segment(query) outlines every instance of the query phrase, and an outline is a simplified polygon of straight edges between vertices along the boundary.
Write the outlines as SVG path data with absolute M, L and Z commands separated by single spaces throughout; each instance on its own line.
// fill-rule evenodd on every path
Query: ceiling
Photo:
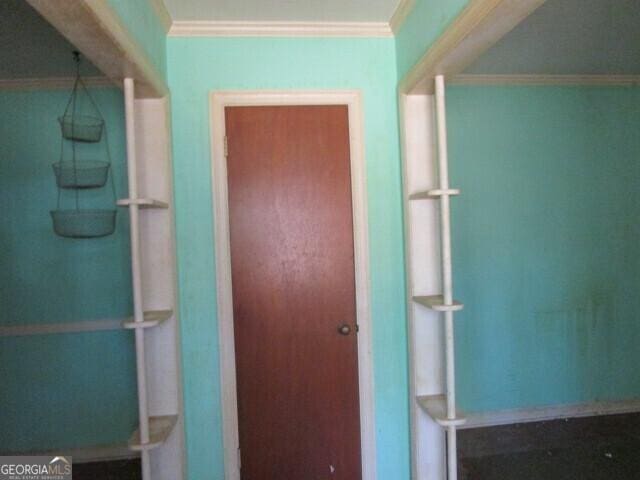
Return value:
M 505 75 L 526 75 L 530 74 L 559 75 L 640 75 L 640 0 L 548 0 L 543 5 L 484 54 L 466 70 L 464 74 Z
M 225 21 L 272 22 L 389 22 L 400 0 L 163 0 L 173 21 Z
M 0 0 L 0 60 L 0 79 L 69 77 L 75 75 L 75 66 L 72 56 L 73 46 L 48 23 L 24 0 Z M 100 76 L 100 72 L 90 63 L 85 60 L 82 69 L 82 73 L 91 76 Z

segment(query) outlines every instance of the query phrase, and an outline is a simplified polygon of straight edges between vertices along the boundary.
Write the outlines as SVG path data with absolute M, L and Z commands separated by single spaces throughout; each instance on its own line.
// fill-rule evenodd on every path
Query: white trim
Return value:
M 221 379 L 226 480 L 239 480 L 239 469 L 232 467 L 239 465 L 238 444 L 238 429 L 232 296 L 226 161 L 224 156 L 225 106 L 304 105 L 344 105 L 348 106 L 352 189 L 357 320 L 359 326 L 358 350 L 362 467 L 362 480 L 376 480 L 376 460 L 375 419 L 371 330 L 367 202 L 362 101 L 360 92 L 352 90 L 320 91 L 265 91 L 211 92 L 210 97 L 210 118 L 215 247 Z
M 123 323 L 130 320 L 130 318 L 122 318 L 120 319 L 104 319 L 65 323 L 47 324 L 41 324 L 6 326 L 0 326 L 0 337 L 28 336 L 35 335 L 42 335 L 72 333 L 78 333 L 102 331 L 113 330 L 124 330 Z
M 126 443 L 113 445 L 85 447 L 68 449 L 63 448 L 54 450 L 42 451 L 31 451 L 15 453 L 13 452 L 0 452 L 0 455 L 23 456 L 57 456 L 61 454 L 72 457 L 72 463 L 76 464 L 138 458 L 140 453 L 131 451 Z
M 464 429 L 512 424 L 534 422 L 559 419 L 631 413 L 640 412 L 640 398 L 626 400 L 598 402 L 578 404 L 530 408 L 467 414 L 467 423 L 460 428 Z
M 384 22 L 272 22 L 220 21 L 173 21 L 168 36 L 191 37 L 253 37 L 257 36 L 262 37 L 392 37 L 393 33 L 389 24 Z
M 449 85 L 527 85 L 542 86 L 546 85 L 591 86 L 635 86 L 640 85 L 640 75 L 559 75 L 537 74 L 499 74 L 495 75 L 483 74 L 460 74 L 452 77 L 449 81 Z
M 169 13 L 163 0 L 149 0 L 149 4 L 150 3 L 157 17 L 165 32 L 168 33 L 172 25 L 172 18 Z
M 415 122 L 412 122 L 413 116 L 409 114 L 408 97 L 399 93 L 398 98 L 400 145 L 402 164 L 403 204 L 403 222 L 405 257 L 405 271 L 407 315 L 407 329 L 409 388 L 409 398 L 410 435 L 411 479 L 417 478 L 417 465 L 418 453 L 416 432 L 418 419 L 416 413 L 417 409 L 416 394 L 416 379 L 415 348 L 414 344 L 415 334 L 412 294 L 414 284 L 410 268 L 412 262 L 411 239 L 411 225 L 408 200 L 405 194 L 409 191 L 408 180 L 407 157 L 418 149 L 409 142 L 407 132 Z
M 76 77 L 50 77 L 48 78 L 28 78 L 0 79 L 0 90 L 47 90 L 72 89 Z M 117 86 L 113 81 L 106 77 L 83 77 L 83 81 L 88 88 L 108 88 Z
M 390 28 L 395 36 L 398 33 L 401 27 L 415 5 L 415 0 L 400 0 L 395 11 L 392 16 L 389 22 Z

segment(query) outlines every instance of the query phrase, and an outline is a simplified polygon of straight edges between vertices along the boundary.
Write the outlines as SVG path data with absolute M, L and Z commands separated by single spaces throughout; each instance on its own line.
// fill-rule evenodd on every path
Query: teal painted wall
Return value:
M 54 235 L 49 214 L 56 205 L 57 190 L 51 164 L 58 160 L 60 152 L 60 131 L 56 118 L 64 110 L 69 91 L 0 92 L 0 112 L 5 120 L 0 123 L 0 204 L 3 212 L 0 233 L 0 301 L 3 311 L 0 322 L 3 326 L 69 322 L 107 318 L 118 318 L 130 315 L 131 307 L 128 225 L 126 214 L 119 212 L 116 235 L 90 240 L 63 239 Z M 134 347 L 131 332 L 100 332 L 96 333 L 0 338 L 0 405 L 0 452 L 106 444 L 126 441 L 137 419 Z M 118 192 L 126 193 L 123 102 L 121 93 L 113 88 L 92 91 L 107 123 Z M 113 200 L 109 189 L 82 194 L 86 206 L 106 207 Z M 79 152 L 104 152 L 103 147 L 79 146 Z M 63 198 L 63 207 L 72 207 L 72 197 L 67 193 Z
M 502 87 L 453 87 L 448 90 L 448 119 L 452 184 L 464 192 L 452 205 L 455 291 L 466 307 L 457 319 L 457 384 L 461 406 L 471 412 L 630 398 L 640 396 L 640 322 L 640 239 L 638 186 L 640 182 L 640 88 Z
M 415 0 L 415 5 L 396 36 L 396 45 L 398 77 L 401 81 L 404 77 L 428 49 L 446 29 L 449 24 L 453 21 L 469 2 L 469 0 Z
M 166 47 L 166 33 L 156 13 L 149 0 L 107 0 L 109 5 L 121 19 L 124 25 L 146 52 L 156 69 L 161 73 L 162 77 L 166 79 L 167 70 Z
M 186 430 L 189 478 L 195 480 L 222 478 L 223 472 L 217 322 L 216 318 L 214 245 L 211 201 L 209 119 L 209 94 L 212 90 L 273 89 L 361 89 L 364 98 L 370 246 L 377 446 L 378 454 L 377 466 L 380 479 L 409 479 L 409 448 L 408 389 L 402 223 L 401 180 L 397 124 L 395 48 L 393 39 L 332 39 L 238 38 L 232 39 L 168 38 L 169 83 L 172 92 L 174 171 Z
M 634 397 L 640 393 L 640 376 L 633 371 L 640 355 L 635 352 L 640 330 L 635 327 L 640 257 L 635 239 L 640 205 L 633 194 L 639 171 L 640 141 L 632 128 L 639 122 L 637 89 L 455 87 L 448 90 L 452 182 L 465 192 L 454 204 L 453 213 L 456 292 L 467 304 L 457 323 L 458 388 L 462 407 L 472 412 Z M 359 88 L 364 95 L 372 275 L 376 412 L 379 479 L 409 478 L 406 343 L 401 201 L 395 86 L 464 8 L 469 0 L 419 0 L 395 39 L 235 39 L 171 38 L 167 41 L 167 65 L 173 105 L 174 162 L 188 467 L 190 479 L 221 478 L 223 466 L 211 198 L 208 93 L 215 89 Z M 148 7 L 109 0 L 135 33 Z M 161 50 L 158 32 L 143 33 L 142 43 Z

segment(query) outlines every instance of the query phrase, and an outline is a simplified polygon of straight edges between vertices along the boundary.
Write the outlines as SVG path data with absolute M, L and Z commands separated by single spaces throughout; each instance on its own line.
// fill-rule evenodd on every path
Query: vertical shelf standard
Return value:
M 457 425 L 453 422 L 457 417 L 456 409 L 454 331 L 453 318 L 454 312 L 451 308 L 442 312 L 445 322 L 445 338 L 446 400 L 446 418 L 450 423 L 446 426 L 447 432 L 447 466 L 448 480 L 457 480 Z M 453 289 L 452 266 L 450 208 L 450 195 L 440 195 L 440 226 L 443 305 L 453 305 Z M 439 188 L 443 191 L 449 190 L 448 162 L 448 147 L 446 119 L 445 84 L 443 75 L 438 75 L 435 80 L 435 93 L 439 179 Z
M 444 320 L 445 354 L 445 394 L 421 396 L 415 398 L 418 404 L 431 418 L 446 431 L 447 480 L 457 480 L 457 428 L 465 423 L 466 419 L 456 410 L 454 331 L 454 312 L 462 310 L 463 304 L 453 299 L 450 205 L 450 197 L 460 195 L 460 190 L 449 188 L 445 93 L 444 77 L 440 75 L 435 78 L 435 97 L 439 185 L 437 189 L 414 193 L 409 196 L 409 200 L 425 200 L 430 199 L 439 201 L 439 207 L 442 295 L 414 296 L 413 301 L 441 314 Z
M 151 480 L 151 468 L 150 451 L 166 442 L 178 421 L 178 415 L 149 416 L 148 385 L 145 346 L 145 331 L 149 328 L 156 327 L 170 320 L 175 313 L 171 310 L 156 310 L 144 311 L 142 276 L 142 269 L 140 209 L 168 209 L 168 203 L 159 200 L 138 197 L 138 179 L 135 130 L 135 95 L 133 78 L 125 78 L 124 83 L 128 184 L 129 198 L 118 201 L 117 205 L 129 208 L 130 228 L 131 262 L 134 312 L 133 318 L 123 323 L 124 328 L 133 329 L 135 337 L 139 422 L 138 428 L 132 435 L 129 444 L 131 450 L 140 452 L 142 475 L 142 480 Z
M 145 321 L 143 308 L 141 270 L 140 238 L 139 227 L 139 204 L 133 201 L 129 205 L 130 229 L 131 261 L 134 313 L 133 322 L 141 324 Z M 144 328 L 134 328 L 135 340 L 139 419 L 139 427 L 137 431 L 137 437 L 138 443 L 143 445 L 148 444 L 150 439 L 147 397 L 144 332 Z M 137 175 L 134 109 L 134 82 L 132 78 L 124 78 L 126 138 L 128 183 L 129 198 L 138 199 L 137 186 Z M 141 458 L 142 476 L 143 480 L 150 480 L 150 465 L 148 449 L 141 449 Z

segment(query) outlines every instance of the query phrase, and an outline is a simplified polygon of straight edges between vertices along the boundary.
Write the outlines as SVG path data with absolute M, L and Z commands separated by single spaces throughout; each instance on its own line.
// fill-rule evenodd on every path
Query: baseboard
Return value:
M 464 429 L 541 421 L 571 418 L 631 413 L 640 412 L 640 397 L 634 399 L 566 405 L 539 407 L 488 412 L 468 413 L 466 425 L 457 428 Z
M 0 452 L 0 455 L 31 455 L 54 456 L 63 455 L 72 457 L 73 463 L 85 463 L 103 461 L 118 460 L 135 458 L 139 457 L 139 453 L 130 450 L 126 444 L 117 445 L 100 446 L 43 451 L 15 452 Z

